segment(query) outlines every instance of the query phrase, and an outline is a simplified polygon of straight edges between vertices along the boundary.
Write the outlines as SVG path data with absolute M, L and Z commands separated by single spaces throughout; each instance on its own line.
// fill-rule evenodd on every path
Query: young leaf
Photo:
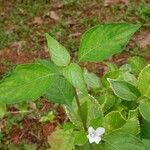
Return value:
M 140 72 L 138 80 L 138 89 L 140 90 L 141 94 L 149 98 L 150 98 L 150 65 L 148 65 Z
M 101 84 L 100 85 L 100 80 L 96 75 L 96 74 L 88 72 L 88 70 L 86 69 L 84 69 L 84 77 L 86 84 L 90 87 L 94 89 L 100 88 Z
M 16 103 L 25 101 L 30 100 L 34 100 L 38 98 L 44 94 L 48 88 L 51 82 L 53 76 L 58 75 L 54 72 L 53 72 L 46 67 L 42 65 L 37 63 L 38 64 L 31 64 L 21 65 L 17 66 L 17 67 L 11 75 L 3 79 L 0 83 L 0 102 L 2 102 L 6 104 L 11 103 Z
M 141 140 L 134 136 L 126 133 L 119 133 L 115 132 L 117 133 L 113 133 L 109 135 L 105 138 L 105 150 L 145 150 L 144 145 Z
M 81 62 L 85 61 L 96 62 L 104 61 L 103 60 L 108 58 L 114 54 L 118 53 L 122 51 L 124 47 L 127 43 L 132 35 L 140 28 L 140 25 L 129 24 L 125 23 L 117 23 L 119 24 L 112 23 L 114 24 L 110 24 L 98 25 L 92 28 L 86 32 L 85 33 L 83 36 L 81 40 L 79 51 L 79 61 Z
M 144 100 L 146 101 L 141 101 L 139 106 L 139 110 L 141 114 L 144 119 L 150 122 L 150 102 L 147 100 L 148 101 Z
M 103 121 L 103 125 L 106 130 L 107 133 L 110 133 L 115 130 L 123 126 L 126 122 L 126 120 L 124 119 L 119 111 L 113 111 L 109 113 L 104 117 Z
M 131 65 L 132 71 L 133 74 L 138 75 L 141 71 L 147 64 L 146 60 L 144 58 L 137 56 L 133 56 L 135 57 L 132 57 L 128 59 L 128 63 Z
M 108 80 L 110 83 L 110 85 L 112 89 L 116 96 L 117 96 L 122 99 L 129 101 L 133 101 L 137 99 L 140 95 L 140 93 L 136 87 L 129 83 L 128 82 L 116 80 L 108 79 Z
M 125 73 L 121 73 L 123 74 L 117 79 L 122 80 L 123 80 L 135 86 L 137 86 L 137 81 L 136 77 L 132 74 L 128 72 L 123 72 Z
M 49 50 L 51 55 L 51 58 L 54 63 L 59 66 L 67 66 L 70 62 L 70 56 L 67 50 L 58 42 L 48 34 L 46 32 L 46 37 L 48 45 Z
M 123 73 L 119 70 L 113 70 L 115 71 L 110 71 L 105 73 L 102 79 L 102 83 L 105 87 L 109 87 L 109 80 L 108 82 L 107 78 L 116 79 Z
M 65 68 L 63 70 L 63 74 L 66 79 L 76 88 L 80 90 L 83 94 L 87 95 L 86 85 L 84 80 L 83 73 L 83 72 L 79 65 L 73 63 L 71 64 Z

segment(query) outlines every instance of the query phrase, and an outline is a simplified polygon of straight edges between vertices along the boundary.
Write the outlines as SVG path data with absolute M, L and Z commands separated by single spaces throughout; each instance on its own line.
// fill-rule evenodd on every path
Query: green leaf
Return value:
M 110 24 L 98 25 L 92 28 L 86 32 L 85 33 L 82 38 L 81 41 L 79 51 L 79 61 L 84 62 L 82 61 L 98 62 L 103 61 L 103 60 L 108 58 L 114 54 L 118 53 L 122 51 L 124 47 L 127 43 L 132 35 L 140 28 L 140 25 L 129 24 L 125 23 L 112 23 L 114 24 Z
M 129 74 L 132 70 L 132 69 L 130 64 L 123 64 L 119 69 L 123 71 L 124 72 L 128 72 Z
M 117 133 L 113 133 L 107 136 L 105 139 L 106 143 L 105 141 L 105 150 L 145 150 L 144 145 L 141 140 L 134 136 L 126 133 L 119 133 L 115 132 Z
M 51 55 L 51 58 L 54 63 L 59 66 L 67 66 L 70 62 L 70 56 L 67 50 L 58 42 L 48 34 L 46 32 L 46 37 L 48 45 L 49 50 Z
M 146 121 L 148 120 L 141 119 L 141 137 L 144 139 L 150 139 L 150 131 L 149 133 L 150 129 L 150 122 Z
M 39 121 L 40 122 L 52 122 L 55 117 L 54 113 L 51 111 L 49 113 L 44 116 L 41 117 Z
M 140 114 L 141 114 L 144 119 L 150 122 L 150 103 L 147 99 L 147 101 L 145 100 L 143 101 L 141 101 L 139 107 Z
M 90 96 L 89 99 L 88 111 L 87 120 L 87 124 L 88 126 L 92 126 L 93 128 L 97 128 L 102 125 L 103 115 L 102 109 L 100 104 L 98 102 L 94 97 Z
M 7 111 L 6 104 L 0 103 L 0 119 L 3 118 Z
M 86 69 L 84 69 L 84 79 L 87 85 L 92 88 L 95 89 L 100 88 L 101 84 L 100 85 L 100 80 L 96 75 L 96 74 L 88 72 L 88 70 Z
M 102 113 L 101 107 L 98 102 L 98 101 L 91 97 L 85 97 L 80 100 L 81 105 L 81 109 L 83 113 L 83 116 L 86 122 L 87 122 L 87 126 L 93 126 L 95 128 L 99 127 L 102 123 L 103 115 L 103 111 Z M 71 122 L 79 128 L 82 128 L 82 124 L 81 119 L 80 117 L 78 108 L 75 99 L 72 104 L 73 105 L 65 108 L 65 109 L 68 116 Z
M 110 71 L 105 73 L 102 79 L 102 83 L 105 87 L 109 87 L 109 80 L 108 82 L 107 78 L 114 79 L 116 79 L 123 73 L 119 70 L 113 70 L 115 71 Z
M 150 148 L 150 131 L 149 133 L 150 127 L 150 122 L 147 121 L 143 119 L 141 125 L 141 132 L 142 142 L 144 143 L 146 150 L 149 150 Z
M 48 101 L 57 103 L 62 104 L 72 105 L 70 104 L 72 103 L 74 96 L 74 91 L 73 87 L 64 77 L 60 76 L 54 76 L 52 79 L 51 84 L 50 84 L 48 89 L 45 94 L 45 98 L 46 97 Z
M 51 85 L 50 83 L 49 87 L 44 96 L 48 99 L 46 100 L 53 102 L 61 104 L 66 104 L 70 105 L 71 104 L 73 100 L 74 94 L 73 86 L 61 75 L 62 74 L 62 68 L 55 65 L 53 62 L 44 60 L 38 60 L 38 64 L 39 63 L 46 67 L 52 71 L 56 73 L 59 73 L 60 75 L 58 76 L 53 76 L 52 78 Z
M 138 80 L 138 87 L 142 95 L 146 96 L 146 97 L 150 98 L 150 65 L 148 65 L 140 72 Z
M 142 139 L 143 144 L 144 142 L 145 150 L 150 150 L 150 139 Z
M 73 63 L 71 64 L 65 68 L 63 70 L 63 74 L 66 79 L 76 88 L 80 90 L 83 94 L 87 95 L 86 85 L 84 80 L 83 73 L 83 72 L 79 65 Z
M 147 64 L 146 60 L 144 58 L 137 56 L 133 56 L 135 57 L 132 57 L 128 59 L 128 63 L 131 65 L 132 71 L 133 74 L 138 75 L 141 71 Z
M 105 150 L 104 145 L 104 143 L 100 142 L 100 144 L 92 144 L 92 150 Z M 75 150 L 91 150 L 89 143 L 88 141 L 85 145 L 81 146 L 76 146 Z
M 116 64 L 108 62 L 105 62 L 105 63 L 107 66 L 109 71 L 113 71 L 118 70 L 118 66 Z
M 74 147 L 74 137 L 73 132 L 72 130 L 68 130 L 64 131 L 63 129 L 57 129 L 56 131 L 51 134 L 48 138 L 48 142 L 51 147 L 49 150 L 72 150 Z
M 50 72 L 53 72 L 57 74 L 60 73 L 61 75 L 62 67 L 60 67 L 56 65 L 51 61 L 42 59 L 38 59 L 37 62 L 38 63 L 42 65 L 43 66 L 44 66 L 50 70 Z
M 116 97 L 114 95 L 107 93 L 105 93 L 104 98 L 104 103 L 102 104 L 102 108 L 103 112 L 107 112 L 115 103 L 116 101 Z
M 40 64 L 27 64 L 25 65 L 21 65 L 17 66 L 17 67 L 11 75 L 3 79 L 0 83 L 0 101 L 6 104 L 11 103 L 16 103 L 25 101 L 30 100 L 35 100 L 37 99 L 45 93 L 49 86 L 52 80 L 52 77 L 57 75 L 57 73 L 42 65 Z
M 113 111 L 109 113 L 104 117 L 103 121 L 103 125 L 106 130 L 107 133 L 110 133 L 115 130 L 123 126 L 126 122 L 126 121 L 123 117 L 119 111 Z
M 108 80 L 110 83 L 110 85 L 112 89 L 116 96 L 118 96 L 118 97 L 128 101 L 132 101 L 137 100 L 138 97 L 139 99 L 140 93 L 136 87 L 129 83 L 128 82 L 116 80 L 108 79 Z
M 137 81 L 136 77 L 132 74 L 128 72 L 126 72 L 122 73 L 122 74 L 119 78 L 119 80 L 123 80 L 135 86 L 137 86 Z
M 76 131 L 74 132 L 75 138 L 74 144 L 80 146 L 84 145 L 85 144 L 87 140 L 87 136 L 85 132 L 83 131 Z
M 131 134 L 136 135 L 138 135 L 140 131 L 140 127 L 138 118 L 136 117 L 131 117 L 133 118 L 129 118 L 124 125 L 120 128 L 115 131 L 117 131 Z

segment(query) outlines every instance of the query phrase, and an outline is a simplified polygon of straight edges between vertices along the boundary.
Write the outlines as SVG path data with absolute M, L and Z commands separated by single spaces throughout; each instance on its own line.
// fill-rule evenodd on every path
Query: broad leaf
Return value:
M 38 64 L 31 64 L 21 65 L 17 66 L 17 67 L 11 75 L 3 79 L 0 83 L 0 101 L 7 104 L 8 103 L 16 103 L 29 100 L 35 100 L 44 94 L 48 88 L 52 80 L 52 77 L 56 75 L 57 75 L 57 73 L 42 65 L 37 63 Z
M 42 59 L 38 59 L 37 62 L 38 63 L 44 66 L 50 70 L 50 72 L 53 72 L 57 74 L 57 73 L 61 74 L 62 68 L 63 67 L 60 67 L 55 64 L 51 61 Z
M 49 50 L 51 55 L 51 58 L 54 63 L 59 66 L 67 66 L 69 64 L 70 60 L 70 56 L 67 50 L 58 42 L 48 34 L 46 34 L 47 41 Z
M 147 64 L 146 60 L 144 58 L 137 56 L 133 56 L 135 57 L 132 57 L 128 59 L 128 63 L 130 64 L 132 69 L 132 73 L 135 73 L 133 74 L 138 75 L 141 71 Z
M 100 82 L 100 78 L 96 76 L 96 74 L 88 72 L 88 70 L 86 69 L 84 69 L 84 77 L 85 81 L 89 88 L 90 87 L 94 89 L 100 88 L 101 84 Z
M 125 100 L 129 101 L 133 101 L 137 99 L 138 97 L 139 99 L 140 93 L 136 87 L 129 83 L 128 82 L 116 80 L 108 79 L 110 83 L 110 85 L 114 93 L 119 97 Z
M 145 150 L 144 144 L 143 144 L 141 140 L 134 136 L 126 133 L 119 133 L 115 132 L 117 133 L 112 133 L 112 134 L 107 136 L 105 139 L 105 150 Z
M 74 138 L 73 131 L 71 130 L 66 130 L 66 131 L 62 129 L 57 129 L 56 131 L 51 134 L 48 138 L 48 142 L 51 147 L 49 150 L 72 150 L 74 147 Z
M 139 106 L 139 110 L 141 114 L 144 119 L 150 122 L 150 102 L 147 100 L 148 101 L 144 100 L 146 101 L 141 101 Z
M 125 23 L 123 23 L 113 24 L 115 23 L 111 24 L 98 25 L 92 28 L 86 32 L 85 33 L 82 38 L 81 41 L 79 51 L 79 61 L 85 61 L 98 62 L 103 61 L 103 60 L 108 58 L 114 54 L 118 53 L 122 51 L 124 47 L 127 43 L 132 35 L 140 28 L 140 25 L 129 24 Z
M 60 76 L 57 76 L 53 77 L 50 85 L 47 91 L 46 92 L 45 96 L 49 101 L 61 104 L 66 104 L 71 105 L 72 102 L 74 97 L 74 90 L 72 86 L 64 77 Z
M 142 95 L 146 96 L 146 97 L 150 98 L 150 65 L 148 65 L 140 72 L 138 80 L 138 87 Z
M 74 93 L 72 85 L 61 75 L 62 73 L 62 68 L 55 65 L 53 62 L 45 60 L 38 60 L 38 64 L 39 63 L 44 66 L 48 68 L 49 70 L 53 72 L 61 74 L 58 76 L 53 76 L 52 79 L 51 84 L 49 86 L 48 90 L 46 92 L 45 96 L 49 101 L 61 104 L 66 104 L 70 105 L 73 99 L 74 95 Z
M 86 86 L 83 75 L 83 72 L 79 65 L 73 63 L 71 64 L 65 68 L 63 70 L 63 74 L 66 79 L 76 88 L 80 90 L 82 93 L 86 95 L 87 93 Z
M 107 133 L 110 133 L 115 130 L 123 126 L 126 122 L 126 121 L 123 117 L 120 112 L 116 111 L 113 111 L 109 113 L 104 117 L 103 121 L 103 125 L 106 130 Z

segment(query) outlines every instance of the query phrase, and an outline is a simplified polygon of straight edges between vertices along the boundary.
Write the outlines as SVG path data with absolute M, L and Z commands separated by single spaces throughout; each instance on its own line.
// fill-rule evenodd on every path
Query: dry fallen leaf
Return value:
M 141 48 L 143 48 L 149 46 L 150 46 L 150 33 L 145 33 L 141 35 L 139 35 L 138 39 L 138 43 Z
M 50 18 L 56 21 L 59 20 L 59 16 L 55 13 L 57 12 L 51 11 L 50 12 Z
M 39 25 L 43 24 L 43 19 L 40 17 L 34 17 L 33 24 L 35 24 Z
M 112 4 L 116 4 L 123 3 L 126 5 L 130 4 L 129 3 L 129 0 L 105 0 L 104 2 L 104 6 L 108 6 Z

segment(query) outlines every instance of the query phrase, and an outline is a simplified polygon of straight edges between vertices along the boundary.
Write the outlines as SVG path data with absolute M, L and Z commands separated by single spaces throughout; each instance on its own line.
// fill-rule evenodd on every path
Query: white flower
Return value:
M 100 127 L 95 130 L 93 127 L 89 127 L 88 129 L 88 133 L 87 138 L 89 139 L 89 143 L 91 143 L 95 142 L 97 145 L 101 140 L 102 135 L 105 133 L 105 128 Z

